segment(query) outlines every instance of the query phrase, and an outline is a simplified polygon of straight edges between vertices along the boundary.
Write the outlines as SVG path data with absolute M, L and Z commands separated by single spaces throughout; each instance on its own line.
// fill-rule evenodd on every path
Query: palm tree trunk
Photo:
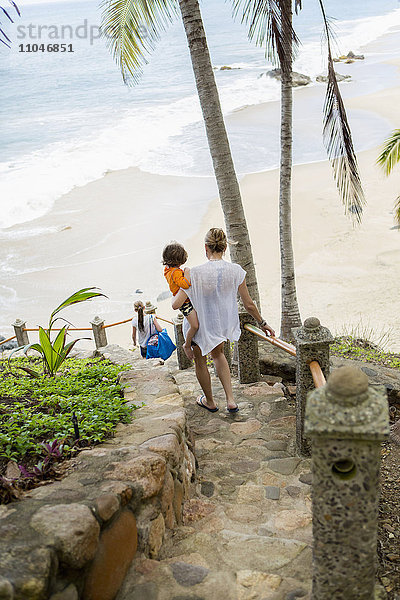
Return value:
M 300 314 L 297 301 L 295 275 L 291 222 L 291 189 L 292 167 L 292 122 L 293 118 L 292 99 L 292 46 L 287 48 L 288 59 L 286 64 L 281 66 L 281 143 L 280 176 L 279 219 L 281 268 L 281 330 L 280 335 L 282 339 L 289 341 L 293 340 L 291 329 L 301 325 Z M 292 0 L 282 0 L 285 10 L 291 14 L 291 6 Z M 290 25 L 283 21 L 283 27 Z M 285 39 L 290 39 L 290 36 L 284 36 Z
M 255 269 L 243 206 L 223 117 L 200 10 L 198 0 L 179 0 L 179 4 L 189 48 L 199 98 L 205 124 L 208 141 L 227 231 L 227 237 L 235 243 L 229 247 L 232 261 L 240 264 L 247 272 L 246 279 L 250 294 L 260 308 L 260 302 Z

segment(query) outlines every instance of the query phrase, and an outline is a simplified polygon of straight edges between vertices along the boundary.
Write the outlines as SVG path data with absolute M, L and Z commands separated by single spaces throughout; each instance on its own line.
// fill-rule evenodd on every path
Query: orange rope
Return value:
M 132 317 L 123 321 L 118 322 L 110 324 L 104 325 L 101 327 L 104 329 L 115 326 L 122 324 L 124 324 L 130 322 L 132 319 Z
M 105 325 L 102 326 L 102 329 L 104 329 L 128 323 L 132 320 L 132 317 L 128 318 L 128 319 L 118 322 Z M 68 331 L 92 331 L 92 328 L 68 328 Z M 37 332 L 40 330 L 37 328 L 24 328 L 23 331 L 30 332 Z M 173 325 L 173 322 L 171 321 L 155 315 L 156 318 L 166 322 Z M 51 331 L 59 331 L 62 329 L 55 328 Z M 13 339 L 17 336 L 12 336 L 14 337 L 9 339 Z M 4 343 L 9 340 L 5 340 L 5 341 L 1 343 Z
M 68 328 L 68 332 L 73 331 L 92 331 L 92 328 Z M 30 332 L 37 332 L 40 330 L 37 328 L 24 328 L 23 331 Z M 51 331 L 61 331 L 61 328 L 52 328 Z
M 0 345 L 5 344 L 5 343 L 10 341 L 16 338 L 16 335 L 13 336 L 0 342 Z
M 161 317 L 157 315 L 155 315 L 155 319 L 156 318 L 163 321 L 168 323 L 172 325 L 173 325 L 175 324 L 171 321 Z

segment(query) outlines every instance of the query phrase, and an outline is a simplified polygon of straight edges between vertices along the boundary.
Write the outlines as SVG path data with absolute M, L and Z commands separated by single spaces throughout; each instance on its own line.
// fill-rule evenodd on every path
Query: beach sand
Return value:
M 173 238 L 184 242 L 189 253 L 188 266 L 204 262 L 203 236 L 210 226 L 225 226 L 213 178 L 170 177 L 145 173 L 133 168 L 108 174 L 100 180 L 74 190 L 59 200 L 48 214 L 32 222 L 13 227 L 1 234 L 7 243 L 3 260 L 2 292 L 5 299 L 1 308 L 2 335 L 12 334 L 11 324 L 15 318 L 23 318 L 30 327 L 45 323 L 49 313 L 68 294 L 83 286 L 97 285 L 109 296 L 109 300 L 98 300 L 66 310 L 64 315 L 76 326 L 86 327 L 93 316 L 100 313 L 108 323 L 128 318 L 132 313 L 132 302 L 139 298 L 155 300 L 167 287 L 163 277 L 160 256 L 164 244 Z M 333 179 L 330 164 L 326 161 L 294 166 L 293 174 L 293 195 L 292 218 L 298 297 L 302 318 L 316 316 L 334 333 L 353 328 L 361 322 L 378 333 L 390 330 L 390 349 L 400 352 L 400 301 L 398 291 L 400 272 L 400 233 L 395 227 L 392 213 L 395 200 L 400 191 L 400 167 L 387 179 L 375 164 L 379 147 L 358 154 L 360 170 L 367 201 L 361 226 L 355 227 L 345 215 Z M 280 272 L 278 214 L 278 170 L 245 175 L 240 182 L 258 276 L 263 315 L 278 331 L 280 318 Z M 350 111 L 361 111 L 367 128 L 369 115 L 382 117 L 382 141 L 391 129 L 399 127 L 397 103 L 400 89 L 395 87 L 367 95 L 347 97 L 346 104 Z M 279 121 L 278 102 L 245 108 L 230 115 L 228 121 L 269 123 Z M 296 90 L 294 102 L 303 107 L 314 102 L 322 106 L 325 87 L 317 86 L 309 89 Z M 109 341 L 127 346 L 131 342 L 129 325 L 108 329 Z M 173 315 L 169 299 L 158 303 L 159 315 L 169 318 Z M 382 61 L 387 60 L 381 39 L 369 51 L 382 52 Z M 393 41 L 394 32 L 385 38 L 390 45 Z M 391 60 L 391 64 L 398 68 L 400 63 Z M 135 294 L 137 288 L 143 289 L 143 294 Z M 25 237 L 34 228 L 36 234 Z

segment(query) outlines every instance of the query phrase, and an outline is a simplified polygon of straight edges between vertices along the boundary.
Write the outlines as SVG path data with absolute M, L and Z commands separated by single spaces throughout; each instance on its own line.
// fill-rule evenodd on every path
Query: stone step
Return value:
M 230 600 L 286 600 L 309 597 L 311 582 L 311 489 L 306 480 L 310 470 L 310 462 L 297 457 L 294 452 L 295 421 L 294 403 L 284 397 L 282 389 L 273 385 L 276 381 L 245 385 L 233 381 L 234 392 L 240 411 L 233 415 L 224 411 L 224 395 L 219 380 L 212 374 L 213 389 L 220 411 L 211 413 L 197 406 L 195 400 L 200 391 L 193 369 L 178 371 L 172 368 L 171 372 L 181 395 L 195 443 L 195 453 L 198 463 L 195 496 L 184 503 L 183 526 L 177 527 L 165 541 L 157 561 L 137 556 L 117 600 L 136 598 L 147 600 L 216 600 L 224 597 Z

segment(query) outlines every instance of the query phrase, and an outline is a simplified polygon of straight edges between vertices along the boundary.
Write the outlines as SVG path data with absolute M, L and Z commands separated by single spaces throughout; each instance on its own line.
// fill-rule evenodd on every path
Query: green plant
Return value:
M 50 378 L 43 373 L 42 360 L 35 357 L 35 368 L 39 373 L 39 380 L 23 376 L 16 378 L 8 371 L 0 371 L 0 462 L 17 461 L 29 470 L 46 456 L 59 459 L 61 454 L 66 457 L 76 447 L 73 414 L 75 413 L 79 424 L 80 438 L 78 445 L 82 447 L 98 443 L 109 437 L 117 423 L 130 421 L 132 412 L 137 406 L 127 405 L 123 397 L 122 388 L 117 382 L 118 372 L 132 367 L 115 365 L 101 358 L 80 360 L 68 358 L 62 366 L 58 377 Z M 27 358 L 19 357 L 13 359 L 17 367 L 22 367 L 28 362 Z
M 386 352 L 374 343 L 359 337 L 353 337 L 348 335 L 336 337 L 331 347 L 331 354 L 342 358 L 383 365 L 392 368 L 400 369 L 400 355 L 392 353 Z
M 39 326 L 39 343 L 30 344 L 25 346 L 16 348 L 10 355 L 9 358 L 17 351 L 23 349 L 25 355 L 31 349 L 36 350 L 42 357 L 44 368 L 44 373 L 52 377 L 54 377 L 76 343 L 82 339 L 89 339 L 87 338 L 78 338 L 66 344 L 66 338 L 68 330 L 68 325 L 64 325 L 58 333 L 53 341 L 51 339 L 52 330 L 56 321 L 62 320 L 70 324 L 66 319 L 56 316 L 61 310 L 69 306 L 101 296 L 106 297 L 103 293 L 96 291 L 99 288 L 91 287 L 79 290 L 66 299 L 51 313 L 47 330 Z M 29 367 L 21 366 L 20 368 L 33 377 L 39 378 L 40 374 Z M 8 363 L 11 371 L 11 364 L 10 359 Z
M 342 339 L 359 340 L 359 346 L 367 347 L 375 347 L 378 351 L 383 351 L 390 345 L 393 332 L 393 327 L 386 327 L 378 328 L 370 323 L 367 319 L 365 322 L 361 316 L 359 321 L 357 324 L 347 325 L 342 325 L 339 331 L 336 332 L 336 337 Z

